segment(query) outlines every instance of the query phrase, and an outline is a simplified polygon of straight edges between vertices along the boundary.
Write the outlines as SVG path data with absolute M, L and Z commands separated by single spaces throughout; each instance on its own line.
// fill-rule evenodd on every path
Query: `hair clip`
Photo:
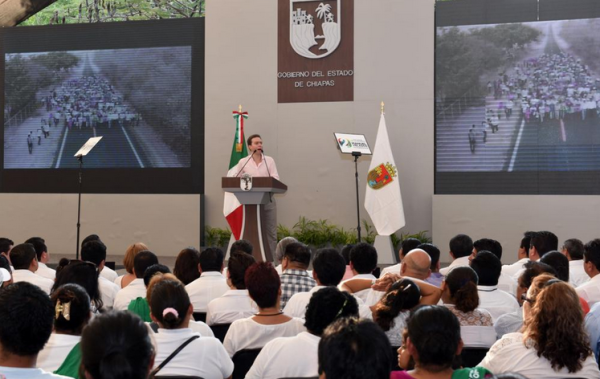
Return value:
M 412 284 L 408 284 L 407 286 L 402 289 L 402 292 L 406 291 L 408 289 L 412 286 Z
M 341 308 L 336 315 L 335 318 L 337 318 L 342 314 L 343 310 L 347 304 L 348 300 L 349 299 L 345 299 L 345 300 Z
M 179 316 L 179 314 L 177 310 L 171 307 L 164 309 L 162 315 L 164 318 L 167 314 L 171 313 L 174 314 L 177 319 Z
M 55 319 L 58 319 L 61 314 L 62 314 L 64 318 L 68 321 L 70 321 L 70 312 L 71 302 L 61 303 L 62 302 L 58 299 L 55 308 Z

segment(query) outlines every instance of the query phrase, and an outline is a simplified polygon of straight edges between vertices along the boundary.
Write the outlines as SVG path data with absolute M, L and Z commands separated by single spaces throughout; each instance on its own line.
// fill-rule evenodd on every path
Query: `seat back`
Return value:
M 261 348 L 256 349 L 246 349 L 238 351 L 233 357 L 232 360 L 234 364 L 234 370 L 232 375 L 232 379 L 244 379 L 247 373 L 250 369 L 261 350 Z
M 490 348 L 463 348 L 460 356 L 462 365 L 464 367 L 474 367 L 478 365 L 483 359 L 486 355 Z
M 461 337 L 466 348 L 489 348 L 496 342 L 497 336 L 495 330 L 493 326 L 461 326 Z
M 197 321 L 206 322 L 206 312 L 194 312 L 193 315 L 194 320 Z
M 214 337 L 218 339 L 222 342 L 223 342 L 231 324 L 217 324 L 209 326 L 213 332 L 214 336 Z

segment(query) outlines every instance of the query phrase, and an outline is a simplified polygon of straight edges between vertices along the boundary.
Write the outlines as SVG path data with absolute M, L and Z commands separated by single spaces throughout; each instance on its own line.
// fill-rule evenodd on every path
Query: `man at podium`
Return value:
M 240 159 L 239 163 L 228 171 L 228 177 L 240 177 L 245 174 L 255 177 L 272 177 L 279 180 L 278 172 L 273 158 L 265 155 L 262 148 L 263 144 L 261 137 L 256 133 L 247 138 L 247 144 L 250 155 L 247 157 Z M 277 229 L 276 206 L 275 200 L 272 196 L 269 203 L 265 204 L 262 208 L 264 214 L 265 224 L 263 227 L 266 232 L 271 252 L 275 252 L 277 243 Z

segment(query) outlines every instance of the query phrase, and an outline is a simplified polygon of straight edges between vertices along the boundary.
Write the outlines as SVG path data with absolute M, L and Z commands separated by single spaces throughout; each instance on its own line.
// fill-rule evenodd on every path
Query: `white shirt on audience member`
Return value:
M 200 321 L 196 321 L 190 320 L 188 327 L 195 333 L 199 333 L 202 337 L 214 337 L 214 334 L 211 328 L 205 323 Z M 155 333 L 150 326 L 151 322 L 146 322 L 146 326 L 147 325 L 149 329 L 149 333 L 152 335 L 156 334 Z
M 584 263 L 583 259 L 579 260 L 573 260 L 569 261 L 569 281 L 575 288 L 589 281 L 589 277 L 584 269 Z
M 313 293 L 328 286 L 318 286 L 313 287 L 309 292 L 302 292 L 294 294 L 287 303 L 283 311 L 287 316 L 305 319 L 305 312 Z M 355 298 L 358 304 L 360 318 L 372 319 L 372 314 L 370 309 L 360 298 L 356 297 Z
M 400 274 L 402 263 L 399 263 L 397 264 L 383 268 L 381 272 L 380 277 L 382 277 L 386 275 L 384 274 L 391 273 L 396 274 Z
M 113 309 L 118 310 L 127 310 L 130 302 L 138 297 L 146 298 L 146 288 L 144 282 L 142 278 L 135 278 L 130 284 L 123 288 L 119 290 L 114 300 Z
M 38 368 L 22 368 L 4 367 L 0 366 L 0 373 L 3 379 L 73 379 L 68 377 L 51 373 Z
M 523 258 L 512 264 L 502 266 L 502 273 L 512 277 L 514 281 L 518 280 L 518 276 L 516 279 L 515 275 L 523 269 L 525 264 L 529 261 L 529 258 Z
M 47 265 L 43 263 L 38 261 L 38 270 L 34 273 L 50 280 L 54 280 L 56 276 L 56 270 L 49 268 Z
M 294 337 L 286 337 L 276 338 L 265 345 L 256 359 L 253 365 L 245 377 L 247 379 L 274 379 L 294 377 L 318 377 L 318 345 L 321 337 L 306 332 L 302 332 Z
M 600 273 L 592 278 L 587 282 L 577 287 L 576 290 L 577 294 L 582 298 L 587 301 L 590 307 L 597 302 L 600 302 Z
M 365 303 L 369 294 L 371 290 L 370 289 L 366 289 L 366 290 L 359 291 L 353 294 L 356 298 L 361 300 Z M 354 279 L 364 279 L 375 280 L 377 279 L 374 275 L 370 274 L 358 274 L 351 278 Z
M 20 269 L 12 271 L 13 283 L 24 281 L 35 285 L 39 287 L 48 294 L 50 294 L 54 281 L 41 276 L 34 273 L 29 270 L 25 269 Z
M 498 281 L 498 289 L 506 292 L 516 297 L 516 293 L 517 289 L 518 286 L 516 281 L 510 276 L 501 272 L 501 274 Z
M 118 274 L 115 271 L 108 267 L 104 266 L 103 270 L 101 271 L 100 275 L 113 283 L 114 283 L 117 278 L 118 278 Z
M 220 272 L 214 271 L 208 271 L 202 273 L 200 277 L 187 285 L 186 288 L 195 312 L 207 312 L 207 307 L 209 302 L 221 296 L 230 289 L 227 284 L 226 279 Z
M 51 372 L 56 371 L 62 364 L 75 345 L 80 342 L 82 336 L 76 336 L 72 335 L 52 333 L 48 341 L 42 350 L 39 352 L 36 366 L 46 371 Z
M 101 297 L 103 304 L 104 309 L 110 309 L 113 307 L 115 299 L 117 294 L 120 290 L 119 286 L 105 278 L 99 275 L 98 281 Z
M 522 309 L 514 312 L 503 315 L 498 318 L 494 323 L 494 328 L 496 333 L 497 339 L 502 338 L 503 335 L 511 333 L 519 332 L 523 325 L 523 314 Z
M 452 261 L 448 267 L 443 268 L 439 270 L 440 274 L 445 275 L 443 276 L 447 275 L 450 270 L 455 267 L 462 266 L 469 266 L 469 256 L 467 256 L 463 257 L 457 258 Z
M 502 315 L 520 310 L 520 306 L 515 297 L 497 288 L 497 286 L 486 286 L 478 285 L 479 307 L 488 311 L 492 316 L 494 322 Z
M 229 377 L 233 371 L 234 365 L 221 343 L 218 339 L 211 337 L 201 336 L 190 343 L 159 371 L 158 376 L 178 375 L 187 376 L 199 376 L 205 379 L 220 379 Z M 190 337 L 201 334 L 193 332 L 190 328 L 174 329 L 167 329 L 159 328 L 157 333 L 153 335 L 156 345 L 156 350 L 155 367 L 159 366 L 166 358 Z
M 230 289 L 221 296 L 213 300 L 208 303 L 206 322 L 208 325 L 223 324 L 229 324 L 236 320 L 251 317 L 259 311 L 256 305 L 249 295 L 248 290 L 232 290 Z
M 511 333 L 506 335 L 492 346 L 483 360 L 478 366 L 483 367 L 496 374 L 508 372 L 516 372 L 530 379 L 553 379 L 576 378 L 599 378 L 600 374 L 597 364 L 592 353 L 582 364 L 582 369 L 575 373 L 568 373 L 568 369 L 565 367 L 559 371 L 555 371 L 548 360 L 542 356 L 538 357 L 536 349 L 532 346 L 525 346 L 522 333 Z
M 251 318 L 237 320 L 232 323 L 225 337 L 223 345 L 231 358 L 237 352 L 244 349 L 250 349 L 261 348 L 268 342 L 278 337 L 293 337 L 306 330 L 304 326 L 304 320 L 297 318 L 293 318 L 285 323 L 273 325 L 268 325 L 260 324 Z

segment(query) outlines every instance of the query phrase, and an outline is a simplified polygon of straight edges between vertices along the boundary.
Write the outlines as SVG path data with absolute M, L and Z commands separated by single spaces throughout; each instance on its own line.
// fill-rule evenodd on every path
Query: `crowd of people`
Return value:
M 598 359 L 600 344 L 600 238 L 584 244 L 576 238 L 567 239 L 559 250 L 558 236 L 546 231 L 526 232 L 518 245 L 516 264 L 502 265 L 502 244 L 486 237 L 475 241 L 462 233 L 449 240 L 450 265 L 441 269 L 439 247 L 410 238 L 403 240 L 399 250 L 399 264 L 380 269 L 376 249 L 367 243 L 345 246 L 341 252 L 334 248 L 312 249 L 290 237 L 279 242 L 275 255 L 279 262 L 256 262 L 249 241 L 240 240 L 231 245 L 227 261 L 223 250 L 185 248 L 178 254 L 173 270 L 159 262 L 159 258 L 143 242 L 128 246 L 124 258 L 125 274 L 119 275 L 106 265 L 107 247 L 97 235 L 86 236 L 81 247 L 81 260 L 61 259 L 55 271 L 47 266 L 51 255 L 44 239 L 36 236 L 16 246 L 8 237 L 0 240 L 0 378 L 84 378 L 88 379 L 176 377 L 227 378 L 375 378 L 379 379 L 478 378 L 600 378 Z

